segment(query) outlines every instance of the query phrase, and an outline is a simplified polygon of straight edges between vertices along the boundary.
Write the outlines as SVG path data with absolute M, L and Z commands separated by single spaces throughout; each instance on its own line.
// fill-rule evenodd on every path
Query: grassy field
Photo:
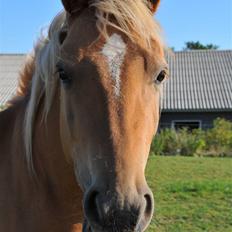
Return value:
M 156 157 L 152 156 L 149 161 L 147 168 L 147 174 L 148 182 L 153 191 L 154 195 L 156 208 L 154 217 L 148 232 L 232 232 L 232 159 L 226 158 L 200 158 L 178 157 Z

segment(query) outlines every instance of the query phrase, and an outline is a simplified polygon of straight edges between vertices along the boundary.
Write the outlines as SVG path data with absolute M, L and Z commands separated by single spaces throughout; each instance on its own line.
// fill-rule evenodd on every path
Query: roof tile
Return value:
M 175 55 L 167 55 L 170 71 L 170 79 L 165 83 L 164 92 L 163 111 L 215 111 L 219 110 L 226 111 L 232 111 L 232 50 L 225 51 L 209 50 L 196 50 L 194 51 L 189 51 L 175 52 Z
M 5 104 L 15 93 L 17 88 L 18 82 L 19 72 L 22 66 L 25 61 L 26 56 L 22 55 L 0 54 L 0 106 Z

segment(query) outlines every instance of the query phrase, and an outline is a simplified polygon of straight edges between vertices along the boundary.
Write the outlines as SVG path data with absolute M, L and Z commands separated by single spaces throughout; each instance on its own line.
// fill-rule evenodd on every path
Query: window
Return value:
M 173 121 L 172 122 L 172 128 L 176 130 L 183 129 L 183 128 L 187 128 L 188 130 L 192 130 L 201 128 L 201 124 L 202 124 L 200 120 L 175 120 Z

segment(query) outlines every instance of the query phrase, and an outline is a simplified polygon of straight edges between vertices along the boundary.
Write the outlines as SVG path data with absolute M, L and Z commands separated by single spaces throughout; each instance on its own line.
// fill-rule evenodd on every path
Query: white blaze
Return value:
M 102 53 L 107 59 L 109 68 L 110 74 L 114 82 L 114 87 L 116 96 L 120 96 L 120 88 L 121 82 L 120 78 L 121 72 L 121 67 L 124 61 L 124 59 L 126 52 L 126 45 L 123 40 L 121 36 L 117 34 L 113 34 L 107 41 L 103 48 Z

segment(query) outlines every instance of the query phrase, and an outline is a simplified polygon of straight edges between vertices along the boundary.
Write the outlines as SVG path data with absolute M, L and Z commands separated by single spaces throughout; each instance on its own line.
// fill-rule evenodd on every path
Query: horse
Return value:
M 158 126 L 162 85 L 167 77 L 167 64 L 165 60 L 165 48 L 160 27 L 153 17 L 159 5 L 159 0 L 62 0 L 64 10 L 57 15 L 50 25 L 47 36 L 40 38 L 32 53 L 28 57 L 20 74 L 17 94 L 10 100 L 6 109 L 0 113 L 0 231 L 16 232 L 82 232 L 141 232 L 146 230 L 152 218 L 154 205 L 152 192 L 149 188 L 144 174 L 151 143 Z

